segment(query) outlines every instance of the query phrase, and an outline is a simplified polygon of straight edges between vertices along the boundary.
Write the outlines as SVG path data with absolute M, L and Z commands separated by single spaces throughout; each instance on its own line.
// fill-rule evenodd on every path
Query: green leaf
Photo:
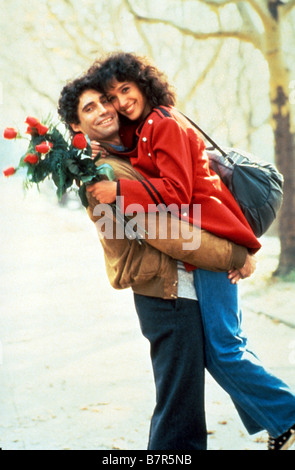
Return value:
M 97 162 L 101 157 L 102 152 L 100 151 L 97 156 L 93 159 L 94 164 L 98 163 Z
M 81 181 L 86 184 L 92 182 L 95 178 L 96 180 L 95 175 L 90 175 L 88 176 L 81 176 Z
M 105 176 L 111 181 L 113 181 L 115 177 L 113 169 L 110 164 L 104 163 L 106 164 L 103 164 L 98 167 L 97 168 L 97 174 Z
M 88 204 L 89 205 L 86 193 L 86 186 L 84 183 L 79 189 L 78 193 L 82 203 L 85 208 L 88 208 Z
M 69 159 L 66 163 L 66 165 L 70 173 L 72 173 L 74 175 L 79 176 L 81 173 L 80 167 L 79 167 L 78 163 L 71 159 Z

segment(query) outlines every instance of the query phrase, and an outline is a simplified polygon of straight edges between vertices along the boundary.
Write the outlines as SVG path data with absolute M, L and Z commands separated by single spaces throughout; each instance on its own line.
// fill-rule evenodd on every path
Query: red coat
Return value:
M 124 196 L 124 211 L 129 204 L 139 203 L 147 213 L 149 204 L 164 204 L 167 208 L 170 204 L 189 205 L 190 220 L 193 224 L 193 204 L 201 204 L 201 224 L 202 228 L 218 236 L 247 247 L 252 252 L 256 252 L 261 246 L 254 234 L 240 208 L 232 195 L 217 175 L 210 170 L 204 142 L 197 133 L 195 129 L 175 108 L 167 107 L 160 107 L 153 110 L 142 124 L 135 131 L 138 138 L 138 145 L 131 151 L 123 154 L 129 157 L 133 167 L 143 175 L 146 179 L 142 181 L 118 180 L 118 195 Z M 125 145 L 130 149 L 134 138 L 134 126 L 127 126 L 121 130 L 121 137 Z

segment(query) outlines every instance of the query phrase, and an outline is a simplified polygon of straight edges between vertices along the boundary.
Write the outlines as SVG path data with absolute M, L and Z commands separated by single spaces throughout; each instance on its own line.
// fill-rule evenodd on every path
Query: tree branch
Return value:
M 208 0 L 198 0 L 199 2 L 204 4 L 209 7 L 215 10 L 216 9 L 222 8 L 230 4 L 236 4 L 240 2 L 242 0 L 226 0 L 220 1 Z
M 4 63 L 9 64 L 9 68 L 11 69 L 13 76 L 20 80 L 25 82 L 29 87 L 31 89 L 40 96 L 44 97 L 45 98 L 52 104 L 56 107 L 56 100 L 42 88 L 38 87 L 38 85 L 32 80 L 31 76 L 32 75 L 27 72 L 29 71 L 24 72 L 23 69 L 19 69 L 17 62 L 14 58 L 9 55 L 3 54 Z
M 133 14 L 137 21 L 146 22 L 152 24 L 161 24 L 172 27 L 176 29 L 181 33 L 186 36 L 192 37 L 197 40 L 220 39 L 226 39 L 231 38 L 236 39 L 253 44 L 255 48 L 261 49 L 261 43 L 260 36 L 252 32 L 242 31 L 224 31 L 208 32 L 208 33 L 193 31 L 190 29 L 182 26 L 172 21 L 160 18 L 153 18 L 138 14 L 131 5 L 129 0 L 126 0 L 126 5 L 130 12 Z M 236 2 L 239 0 L 224 0 L 229 3 Z
M 189 89 L 181 103 L 180 107 L 183 107 L 185 102 L 186 103 L 193 99 L 194 94 L 198 88 L 207 77 L 209 72 L 214 66 L 220 54 L 221 49 L 222 47 L 222 43 L 220 43 L 218 47 L 216 49 L 213 55 L 200 75 L 194 83 L 191 89 Z
M 85 51 L 81 45 L 81 41 L 77 38 L 76 34 L 70 32 L 67 26 L 68 25 L 66 17 L 65 19 L 58 18 L 60 17 L 52 10 L 51 4 L 50 6 L 49 1 L 50 0 L 46 0 L 46 4 L 48 11 L 53 19 L 54 19 L 61 29 L 68 37 L 70 40 L 75 53 L 76 54 L 85 61 L 89 62 L 89 56 Z M 69 0 L 65 0 L 65 3 L 71 7 L 72 8 L 74 8 L 70 1 Z M 96 42 L 95 45 L 97 46 Z M 89 39 L 88 37 L 87 40 Z
M 292 10 L 295 6 L 295 0 L 290 0 L 289 2 L 284 5 L 281 6 L 281 11 L 283 16 L 286 17 Z
M 147 48 L 149 56 L 152 57 L 153 55 L 153 53 L 151 45 L 146 34 L 141 27 L 140 22 L 140 20 L 139 22 L 135 16 L 135 26 L 139 35 L 140 35 L 144 43 Z M 125 0 L 123 0 L 123 3 L 127 9 L 131 12 L 129 2 Z
M 272 20 L 267 9 L 268 8 L 262 8 L 267 5 L 261 5 L 261 0 L 247 0 L 247 4 L 252 7 L 253 11 L 255 11 L 258 15 L 266 28 L 269 26 Z M 224 0 L 220 2 L 221 1 L 207 0 L 197 0 L 200 2 L 210 7 L 215 10 L 217 9 L 217 10 L 226 6 L 230 4 L 236 4 L 238 7 L 238 4 L 243 4 L 242 0 Z

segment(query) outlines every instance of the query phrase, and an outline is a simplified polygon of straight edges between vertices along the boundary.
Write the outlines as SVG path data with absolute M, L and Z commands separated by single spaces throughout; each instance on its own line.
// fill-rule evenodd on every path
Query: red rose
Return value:
M 14 128 L 6 128 L 4 131 L 4 135 L 3 133 L 4 138 L 8 139 L 12 140 L 10 139 L 15 139 L 18 133 Z
M 28 126 L 26 132 L 26 134 L 33 135 L 35 130 L 36 129 L 34 129 L 30 126 Z
M 73 146 L 78 149 L 82 149 L 81 150 L 87 147 L 87 141 L 84 135 L 85 134 L 80 133 L 78 135 L 77 133 L 73 139 Z
M 49 145 L 45 144 L 47 143 L 41 143 L 43 144 L 36 145 L 35 150 L 40 153 L 44 154 L 48 153 L 50 149 Z
M 14 167 L 11 167 L 3 171 L 4 176 L 7 177 L 8 177 L 14 174 L 16 171 Z
M 34 117 L 28 116 L 26 119 L 25 123 L 26 123 L 32 128 L 37 127 L 38 123 L 39 125 L 39 120 Z
M 38 163 L 39 159 L 37 155 L 35 154 L 29 154 L 24 158 L 24 162 L 27 163 L 31 163 L 29 164 L 34 165 Z
M 39 135 L 43 136 L 43 135 L 47 134 L 47 133 L 49 129 L 48 127 L 40 123 L 39 122 L 36 126 L 37 132 L 38 130 Z
M 53 143 L 51 142 L 44 141 L 40 144 L 42 145 L 46 145 L 50 147 L 51 148 L 53 148 Z

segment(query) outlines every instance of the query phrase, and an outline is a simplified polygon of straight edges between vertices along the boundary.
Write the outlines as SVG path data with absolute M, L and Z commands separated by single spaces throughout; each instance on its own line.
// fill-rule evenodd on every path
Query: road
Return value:
M 154 404 L 155 395 L 147 341 L 141 336 L 130 290 L 116 291 L 109 286 L 105 273 L 103 255 L 95 229 L 82 208 L 77 208 L 74 198 L 67 207 L 58 206 L 54 195 L 49 187 L 42 188 L 41 194 L 32 189 L 24 198 L 19 179 L 11 179 L 0 182 L 1 224 L 1 245 L 0 342 L 1 348 L 0 385 L 0 447 L 7 450 L 68 450 L 146 449 L 150 418 Z M 253 279 L 244 282 L 241 289 L 245 306 L 244 312 L 245 326 L 254 348 L 265 364 L 295 389 L 295 373 L 294 284 L 268 283 L 267 277 L 277 259 L 277 242 L 266 240 L 266 250 L 260 255 L 261 265 Z M 266 433 L 248 437 L 229 398 L 207 374 L 206 383 L 206 407 L 210 450 L 266 450 Z

